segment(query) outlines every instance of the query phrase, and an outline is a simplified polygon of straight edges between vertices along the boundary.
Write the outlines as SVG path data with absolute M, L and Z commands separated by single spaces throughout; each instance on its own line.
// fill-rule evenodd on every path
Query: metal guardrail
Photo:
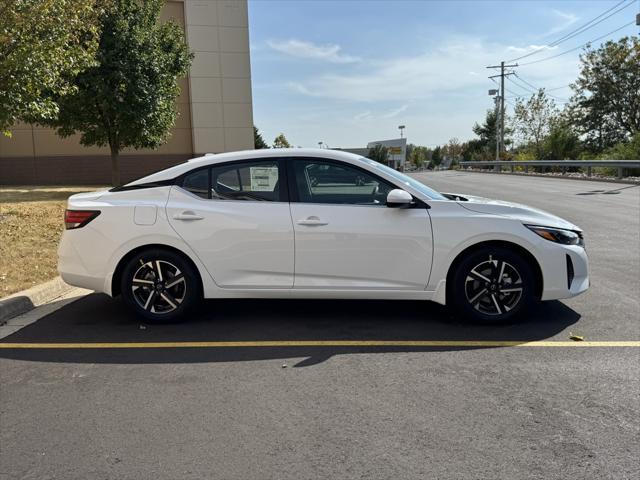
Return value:
M 528 173 L 530 167 L 538 168 L 543 167 L 560 167 L 564 170 L 568 167 L 579 167 L 587 169 L 587 176 L 592 176 L 592 167 L 601 167 L 618 168 L 617 177 L 622 178 L 625 174 L 627 169 L 640 169 L 640 160 L 529 160 L 527 161 L 462 161 L 458 164 L 462 167 L 494 167 L 494 170 L 501 171 L 503 167 L 509 167 L 512 172 L 518 167 L 524 167 L 524 171 Z

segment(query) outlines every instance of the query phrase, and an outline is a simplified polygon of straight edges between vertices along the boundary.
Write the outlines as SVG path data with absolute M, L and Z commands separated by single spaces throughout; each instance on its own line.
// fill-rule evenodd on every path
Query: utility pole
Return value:
M 493 97 L 495 106 L 495 120 L 496 156 L 495 160 L 497 161 L 500 160 L 499 152 L 500 140 L 498 118 L 499 120 L 499 113 L 500 97 L 498 89 L 489 89 L 488 94 Z
M 504 60 L 498 65 L 488 66 L 485 68 L 500 68 L 500 74 L 495 75 L 488 77 L 490 78 L 501 77 L 500 88 L 500 117 L 499 121 L 500 127 L 500 144 L 498 148 L 500 154 L 504 149 L 504 134 L 505 112 L 504 106 L 505 96 L 505 90 L 504 83 L 505 77 L 514 73 L 512 72 L 505 72 L 505 68 L 516 67 L 519 65 L 517 64 L 505 65 Z M 498 122 L 498 119 L 495 120 Z
M 498 122 L 500 105 L 500 98 L 501 98 L 498 94 L 494 99 L 495 103 L 496 135 L 496 161 L 500 161 L 500 135 Z

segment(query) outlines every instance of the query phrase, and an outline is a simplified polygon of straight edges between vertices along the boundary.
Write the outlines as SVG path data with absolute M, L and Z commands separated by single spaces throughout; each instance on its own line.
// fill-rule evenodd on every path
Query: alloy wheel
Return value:
M 466 299 L 473 308 L 482 314 L 491 316 L 502 315 L 514 309 L 521 300 L 523 293 L 523 280 L 517 269 L 509 263 L 489 256 L 489 259 L 473 267 L 468 273 L 465 280 L 465 289 Z
M 154 260 L 145 262 L 141 260 L 140 266 L 134 274 L 131 283 L 131 288 L 134 299 L 141 308 L 151 313 L 158 314 L 166 314 L 175 310 L 181 305 L 186 296 L 187 286 L 183 272 L 173 264 L 165 260 Z

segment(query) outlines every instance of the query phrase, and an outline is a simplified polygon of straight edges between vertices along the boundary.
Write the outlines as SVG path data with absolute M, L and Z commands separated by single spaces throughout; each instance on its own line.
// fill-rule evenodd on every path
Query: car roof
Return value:
M 220 163 L 241 160 L 271 158 L 291 158 L 302 157 L 307 158 L 312 157 L 338 160 L 362 165 L 363 157 L 347 152 L 335 150 L 314 148 L 277 148 L 272 149 L 247 150 L 217 154 L 207 154 L 203 156 L 194 158 L 180 164 L 133 181 L 124 186 L 129 186 L 159 182 L 172 179 L 177 177 L 196 168 L 203 167 Z

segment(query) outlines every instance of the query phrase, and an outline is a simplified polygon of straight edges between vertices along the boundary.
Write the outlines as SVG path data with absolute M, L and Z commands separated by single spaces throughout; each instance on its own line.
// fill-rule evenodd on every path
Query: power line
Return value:
M 553 42 L 550 43 L 533 51 L 511 60 L 508 61 L 511 62 L 516 61 L 531 56 L 549 48 L 556 46 L 580 34 L 601 23 L 616 14 L 634 4 L 635 0 L 631 0 L 631 2 L 627 4 L 603 18 L 600 18 L 618 7 L 628 0 L 623 0 L 580 27 L 566 34 Z M 599 18 L 600 20 L 596 22 Z
M 549 91 L 554 91 L 559 90 L 570 87 L 571 85 L 572 84 L 568 84 L 563 86 L 551 88 L 544 89 L 548 92 Z
M 509 89 L 505 87 L 505 91 L 506 91 L 511 94 L 514 95 L 514 98 L 529 98 L 531 94 L 529 93 L 531 92 L 527 92 L 523 94 L 520 94 Z
M 513 84 L 523 89 L 524 90 L 529 92 L 535 94 L 540 90 L 527 82 L 524 83 L 527 83 L 529 87 L 521 85 L 513 79 L 509 79 Z M 517 77 L 517 73 L 513 73 L 516 75 Z
M 601 36 L 596 38 L 576 47 L 557 54 L 552 56 L 520 64 L 518 66 L 524 66 L 534 64 L 553 59 L 571 52 L 575 51 L 615 33 L 635 23 L 635 21 L 632 21 L 616 29 Z
M 550 91 L 557 90 L 558 88 L 552 89 L 550 89 L 544 88 L 545 92 L 546 95 L 555 99 L 563 101 L 569 101 L 566 98 L 551 94 L 547 93 Z M 521 76 L 514 72 L 514 75 L 521 81 L 535 90 L 536 94 L 540 89 L 521 77 Z M 565 87 L 560 87 L 560 88 L 564 88 Z M 513 79 L 510 80 L 513 81 Z

